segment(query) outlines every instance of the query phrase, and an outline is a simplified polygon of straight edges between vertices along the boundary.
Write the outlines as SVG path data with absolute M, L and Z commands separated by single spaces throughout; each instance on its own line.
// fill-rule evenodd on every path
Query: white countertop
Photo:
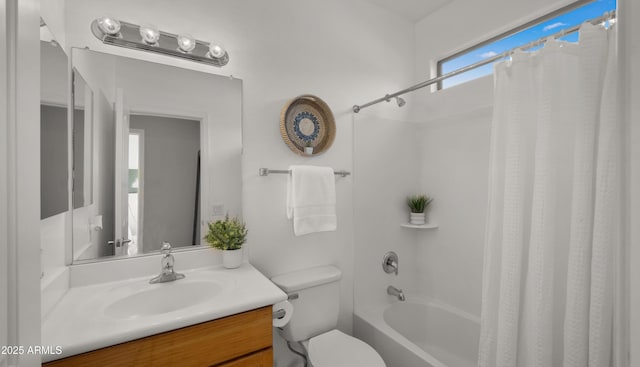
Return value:
M 221 266 L 184 271 L 186 279 L 168 283 L 149 284 L 149 277 L 71 288 L 42 322 L 42 346 L 61 347 L 62 353 L 57 355 L 43 355 L 43 362 L 54 360 L 132 340 L 216 319 L 270 305 L 287 299 L 287 295 L 247 262 L 235 270 L 225 269 Z M 105 309 L 115 301 L 151 288 L 166 287 L 178 282 L 203 281 L 213 279 L 223 285 L 221 291 L 210 300 L 169 312 L 153 315 L 121 317 L 105 313 Z

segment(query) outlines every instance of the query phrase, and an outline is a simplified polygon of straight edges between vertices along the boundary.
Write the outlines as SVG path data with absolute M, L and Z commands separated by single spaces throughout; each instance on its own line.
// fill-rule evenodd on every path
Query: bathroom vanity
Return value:
M 273 362 L 272 341 L 272 313 L 270 305 L 258 309 L 195 325 L 88 352 L 44 364 L 44 366 L 140 366 L 144 365 L 157 366 L 244 366 L 250 367 L 271 366 Z
M 123 366 L 252 366 L 273 366 L 272 338 L 272 305 L 287 298 L 283 292 L 249 264 L 245 263 L 239 269 L 227 270 L 217 267 L 185 271 L 186 278 L 169 283 L 149 284 L 149 277 L 72 288 L 43 321 L 42 345 L 60 346 L 61 354 L 43 356 L 44 366 L 84 366 L 88 365 Z

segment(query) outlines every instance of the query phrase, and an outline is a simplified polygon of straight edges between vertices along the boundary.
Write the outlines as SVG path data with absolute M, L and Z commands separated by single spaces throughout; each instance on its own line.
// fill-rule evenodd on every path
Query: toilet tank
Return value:
M 303 341 L 335 328 L 338 320 L 340 291 L 339 286 L 339 281 L 341 277 L 341 271 L 333 265 L 305 269 L 276 276 L 270 280 L 288 294 L 293 307 L 292 319 L 281 329 L 281 333 L 287 341 Z

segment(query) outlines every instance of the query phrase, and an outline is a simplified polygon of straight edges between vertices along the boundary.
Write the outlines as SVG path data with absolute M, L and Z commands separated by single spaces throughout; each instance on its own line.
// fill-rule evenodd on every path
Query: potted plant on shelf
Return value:
M 407 197 L 407 204 L 411 210 L 410 217 L 410 224 L 419 225 L 423 225 L 427 223 L 425 211 L 428 206 L 434 199 L 424 195 L 415 195 Z
M 246 238 L 248 231 L 245 224 L 241 220 L 236 217 L 230 218 L 227 214 L 224 219 L 209 223 L 208 226 L 209 229 L 207 234 L 204 238 L 211 248 L 222 250 L 223 264 L 225 268 L 231 269 L 239 267 L 242 262 L 242 245 L 246 242 Z
M 314 148 L 311 140 L 307 140 L 305 143 L 304 152 L 308 155 L 312 155 L 313 153 Z

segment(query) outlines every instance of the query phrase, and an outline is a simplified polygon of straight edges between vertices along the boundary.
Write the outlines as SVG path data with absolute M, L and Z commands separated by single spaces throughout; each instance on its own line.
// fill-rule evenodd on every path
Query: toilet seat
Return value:
M 307 346 L 309 358 L 314 367 L 352 367 L 356 366 L 379 367 L 385 367 L 386 365 L 380 356 L 371 346 L 360 340 L 334 329 L 310 339 Z

